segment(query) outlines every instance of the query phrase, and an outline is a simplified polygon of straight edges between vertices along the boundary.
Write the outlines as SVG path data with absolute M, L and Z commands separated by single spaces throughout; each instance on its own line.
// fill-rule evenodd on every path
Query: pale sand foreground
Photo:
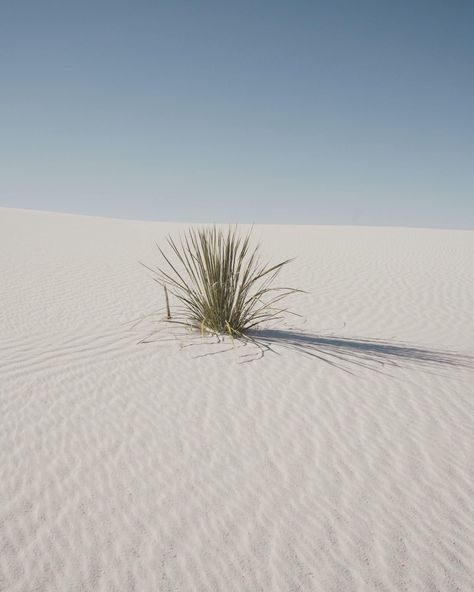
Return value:
M 12 592 L 147 591 L 474 591 L 474 373 L 466 356 L 474 354 L 474 232 L 409 229 L 330 227 L 255 227 L 264 252 L 275 259 L 296 256 L 283 281 L 311 292 L 293 297 L 293 308 L 304 315 L 265 334 L 277 353 L 267 352 L 260 360 L 257 348 L 207 344 L 188 336 L 169 342 L 154 336 L 140 346 L 136 343 L 156 328 L 152 317 L 134 326 L 125 323 L 162 306 L 162 294 L 136 260 L 152 263 L 158 260 L 153 242 L 184 226 L 0 209 L 0 590 Z

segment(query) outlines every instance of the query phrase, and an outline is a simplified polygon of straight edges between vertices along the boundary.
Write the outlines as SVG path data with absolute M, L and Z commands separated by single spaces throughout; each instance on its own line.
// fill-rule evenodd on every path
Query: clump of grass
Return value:
M 281 318 L 282 313 L 291 311 L 281 307 L 281 303 L 287 296 L 301 290 L 285 287 L 274 287 L 274 282 L 282 269 L 291 259 L 273 265 L 262 263 L 259 253 L 259 246 L 251 246 L 251 232 L 244 237 L 239 236 L 234 227 L 225 231 L 214 226 L 205 228 L 191 228 L 176 242 L 171 236 L 167 238 L 170 254 L 157 245 L 163 260 L 163 266 L 154 268 L 144 266 L 153 272 L 153 279 L 165 288 L 165 295 L 172 294 L 179 304 L 171 310 L 167 301 L 167 320 L 212 334 L 242 337 L 258 325 Z

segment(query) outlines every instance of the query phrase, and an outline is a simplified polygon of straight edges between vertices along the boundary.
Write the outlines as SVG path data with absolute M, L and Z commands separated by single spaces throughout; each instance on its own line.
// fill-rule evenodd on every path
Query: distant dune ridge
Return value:
M 164 305 L 163 293 L 137 261 L 158 261 L 156 246 L 170 233 L 176 235 L 188 225 L 108 219 L 0 208 L 0 591 L 4 592 L 309 591 L 474 591 L 474 259 L 474 232 L 419 229 L 310 226 L 255 226 L 254 237 L 269 259 L 297 258 L 282 274 L 282 280 L 309 293 L 291 295 L 291 309 L 303 314 L 254 333 L 259 346 L 160 329 L 156 314 Z

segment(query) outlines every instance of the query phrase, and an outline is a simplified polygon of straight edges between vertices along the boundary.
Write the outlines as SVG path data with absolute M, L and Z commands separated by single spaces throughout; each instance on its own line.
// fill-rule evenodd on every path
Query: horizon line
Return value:
M 372 224 L 354 223 L 350 224 L 342 223 L 303 223 L 281 222 L 253 222 L 241 221 L 237 222 L 231 221 L 190 221 L 163 219 L 145 218 L 130 218 L 126 216 L 114 216 L 57 210 L 4 206 L 0 204 L 0 210 L 9 210 L 21 212 L 28 212 L 42 214 L 48 214 L 70 216 L 77 216 L 110 220 L 150 223 L 195 225 L 228 225 L 257 226 L 306 227 L 310 226 L 329 227 L 366 228 L 421 230 L 455 231 L 466 232 L 473 232 L 474 228 L 463 227 L 449 228 L 445 228 L 434 226 L 401 226 L 398 224 Z

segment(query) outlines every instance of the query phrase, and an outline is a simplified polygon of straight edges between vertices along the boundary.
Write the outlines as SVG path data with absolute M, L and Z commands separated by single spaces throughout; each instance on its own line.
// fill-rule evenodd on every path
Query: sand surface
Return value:
M 293 296 L 292 307 L 304 316 L 288 320 L 259 335 L 274 352 L 229 343 L 217 344 L 193 336 L 158 333 L 155 313 L 163 304 L 163 294 L 136 260 L 151 264 L 159 261 L 154 243 L 185 226 L 0 209 L 0 590 L 9 592 L 304 591 L 474 591 L 474 373 L 470 356 L 474 355 L 474 232 L 396 228 L 257 226 L 253 233 L 270 259 L 298 258 L 285 272 L 284 282 L 310 292 Z

